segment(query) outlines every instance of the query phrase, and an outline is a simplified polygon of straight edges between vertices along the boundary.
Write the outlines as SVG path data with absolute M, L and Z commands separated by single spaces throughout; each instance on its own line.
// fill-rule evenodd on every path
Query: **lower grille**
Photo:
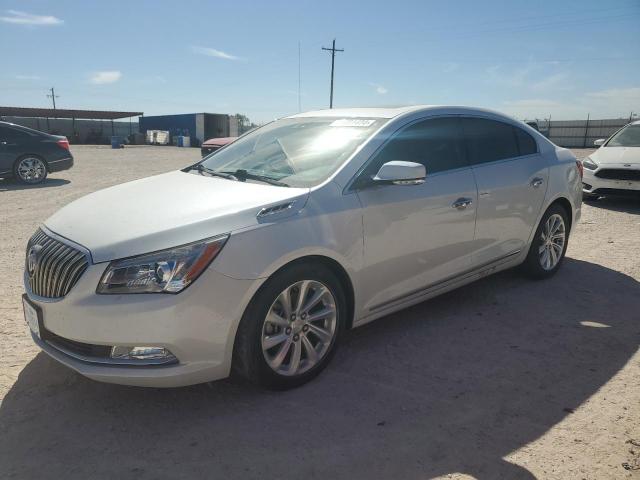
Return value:
M 624 169 L 610 169 L 604 168 L 595 173 L 595 176 L 600 178 L 607 179 L 619 180 L 640 181 L 640 170 Z
M 39 228 L 28 242 L 25 264 L 25 268 L 27 272 L 29 285 L 33 293 L 39 296 L 49 298 L 57 298 L 64 297 L 77 282 L 89 265 L 87 255 L 77 249 L 49 236 Z
M 41 327 L 40 335 L 43 340 L 49 343 L 53 346 L 61 350 L 84 357 L 97 358 L 110 358 L 111 348 L 110 346 L 88 344 L 64 338 L 57 335 Z
M 602 195 L 610 195 L 619 196 L 636 197 L 636 196 L 640 197 L 640 191 L 632 190 L 621 189 L 605 188 L 599 188 L 592 191 L 591 193 L 596 193 Z

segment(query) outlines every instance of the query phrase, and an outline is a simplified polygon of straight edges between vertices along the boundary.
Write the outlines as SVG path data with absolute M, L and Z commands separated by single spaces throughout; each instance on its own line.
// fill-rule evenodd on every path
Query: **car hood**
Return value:
M 89 249 L 94 263 L 98 263 L 160 250 L 192 242 L 261 223 L 256 216 L 263 207 L 276 206 L 296 199 L 293 207 L 274 217 L 296 214 L 304 205 L 308 196 L 308 189 L 282 187 L 256 183 L 241 182 L 176 171 L 123 184 L 92 193 L 69 204 L 50 217 L 44 224 L 48 229 Z
M 640 147 L 602 147 L 589 156 L 597 163 L 600 164 L 640 164 Z

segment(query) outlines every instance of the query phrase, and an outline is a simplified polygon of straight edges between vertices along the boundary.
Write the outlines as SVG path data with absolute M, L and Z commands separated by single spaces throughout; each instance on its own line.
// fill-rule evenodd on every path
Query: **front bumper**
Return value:
M 601 178 L 595 175 L 601 169 L 595 170 L 589 170 L 585 168 L 582 183 L 583 181 L 583 192 L 590 194 L 599 194 L 603 195 L 610 194 L 631 194 L 640 193 L 640 180 L 611 179 Z
M 25 276 L 25 287 L 29 300 L 42 310 L 42 326 L 56 336 L 75 342 L 97 346 L 137 346 L 141 345 L 167 348 L 177 357 L 178 363 L 163 365 L 125 365 L 84 358 L 71 354 L 57 343 L 33 335 L 36 343 L 49 355 L 63 364 L 92 379 L 105 382 L 129 385 L 157 387 L 176 387 L 220 379 L 229 376 L 236 329 L 243 312 L 260 282 L 255 280 L 236 280 L 221 274 L 210 267 L 189 288 L 178 294 L 96 295 L 95 289 L 107 263 L 91 265 L 65 298 L 49 299 L 37 296 L 31 291 Z

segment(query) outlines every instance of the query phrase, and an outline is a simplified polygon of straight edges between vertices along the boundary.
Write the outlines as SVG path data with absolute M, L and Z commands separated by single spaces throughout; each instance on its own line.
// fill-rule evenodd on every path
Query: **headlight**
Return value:
M 194 281 L 205 269 L 218 254 L 228 238 L 228 234 L 169 249 L 111 262 L 104 273 L 96 290 L 98 294 L 160 293 L 179 293 Z
M 583 167 L 589 170 L 595 170 L 599 167 L 598 166 L 590 157 L 587 157 L 582 160 Z

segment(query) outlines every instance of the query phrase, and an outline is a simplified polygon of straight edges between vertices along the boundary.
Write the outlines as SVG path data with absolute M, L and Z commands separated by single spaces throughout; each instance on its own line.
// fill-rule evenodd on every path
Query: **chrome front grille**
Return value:
M 86 254 L 77 249 L 59 241 L 49 236 L 39 228 L 28 242 L 25 263 L 25 268 L 28 278 L 29 285 L 33 293 L 39 296 L 49 298 L 60 298 L 65 296 L 77 282 L 88 266 L 89 262 Z

